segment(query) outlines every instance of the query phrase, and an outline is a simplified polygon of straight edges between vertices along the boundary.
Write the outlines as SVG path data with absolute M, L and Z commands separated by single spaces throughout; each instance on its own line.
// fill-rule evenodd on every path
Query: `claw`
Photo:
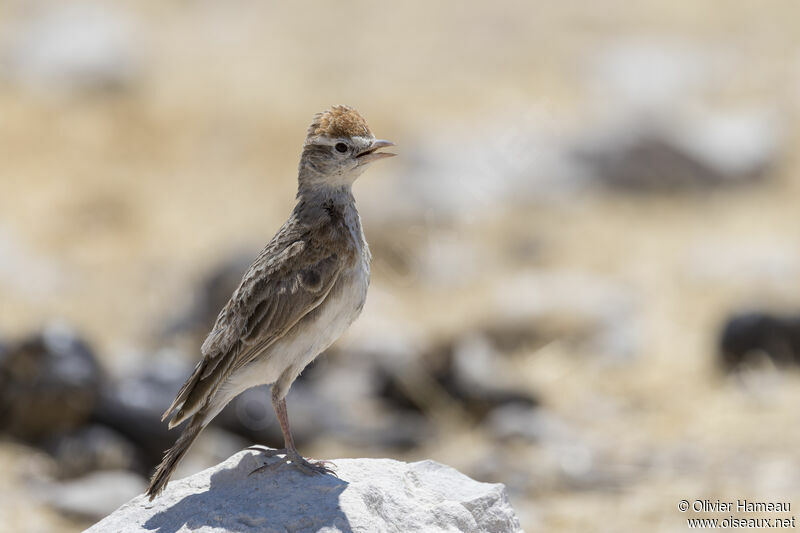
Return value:
M 331 475 L 338 477 L 335 472 L 335 470 L 327 465 L 334 465 L 328 461 L 318 461 L 314 462 L 308 461 L 301 457 L 296 461 L 292 459 L 292 464 L 303 472 L 308 475 Z

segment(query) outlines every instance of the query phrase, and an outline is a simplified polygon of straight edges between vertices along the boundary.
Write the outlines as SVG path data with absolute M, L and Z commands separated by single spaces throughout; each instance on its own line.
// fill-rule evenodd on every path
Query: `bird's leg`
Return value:
M 273 406 L 277 416 L 285 442 L 285 448 L 278 450 L 265 450 L 269 458 L 283 453 L 284 458 L 275 463 L 265 465 L 251 472 L 251 475 L 257 472 L 274 468 L 282 464 L 289 462 L 306 474 L 335 474 L 331 468 L 332 463 L 325 461 L 310 462 L 303 458 L 296 449 L 290 427 L 288 418 L 288 414 L 284 395 L 280 394 L 280 388 L 273 386 L 272 395 Z
M 288 414 L 285 399 L 284 397 L 276 401 L 273 397 L 273 404 L 281 429 L 284 439 L 285 445 L 285 449 L 296 453 L 296 449 L 290 427 L 288 418 Z
M 273 397 L 273 403 L 280 425 L 284 438 L 285 443 L 286 457 L 291 463 L 302 471 L 307 474 L 334 474 L 326 461 L 312 462 L 308 461 L 301 456 L 296 449 L 291 432 L 285 398 L 277 399 Z

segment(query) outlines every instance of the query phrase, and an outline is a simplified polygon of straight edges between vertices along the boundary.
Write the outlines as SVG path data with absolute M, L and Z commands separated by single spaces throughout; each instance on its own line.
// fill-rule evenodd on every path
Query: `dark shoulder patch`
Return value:
M 333 201 L 331 200 L 327 200 L 321 205 L 330 218 L 332 222 L 340 223 L 343 222 L 345 217 L 342 208 Z

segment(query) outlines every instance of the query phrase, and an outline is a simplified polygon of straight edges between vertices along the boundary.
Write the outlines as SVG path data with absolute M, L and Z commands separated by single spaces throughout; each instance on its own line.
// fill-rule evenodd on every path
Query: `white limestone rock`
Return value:
M 267 458 L 255 451 L 242 451 L 216 466 L 185 479 L 171 482 L 163 494 L 151 502 L 143 495 L 138 496 L 92 527 L 87 532 L 158 532 L 163 533 L 194 532 L 351 532 L 415 531 L 438 532 L 520 532 L 521 528 L 502 485 L 476 482 L 450 467 L 431 461 L 407 463 L 386 459 L 342 459 L 334 461 L 338 476 L 308 476 L 286 465 L 250 476 L 250 472 L 268 462 L 277 462 L 276 458 Z

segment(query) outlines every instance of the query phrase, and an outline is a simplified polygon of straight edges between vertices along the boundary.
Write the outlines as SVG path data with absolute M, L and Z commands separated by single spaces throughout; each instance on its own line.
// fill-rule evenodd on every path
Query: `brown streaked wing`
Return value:
M 214 327 L 202 347 L 204 358 L 179 393 L 173 405 L 164 413 L 164 419 L 177 408 L 181 408 L 170 423 L 171 427 L 178 424 L 203 406 L 206 399 L 233 370 L 246 365 L 282 336 L 304 316 L 323 301 L 335 283 L 342 268 L 342 261 L 331 241 L 336 239 L 333 232 L 318 228 L 314 231 L 307 230 L 294 236 L 297 240 L 286 244 L 285 226 L 251 266 L 229 302 L 221 312 Z

